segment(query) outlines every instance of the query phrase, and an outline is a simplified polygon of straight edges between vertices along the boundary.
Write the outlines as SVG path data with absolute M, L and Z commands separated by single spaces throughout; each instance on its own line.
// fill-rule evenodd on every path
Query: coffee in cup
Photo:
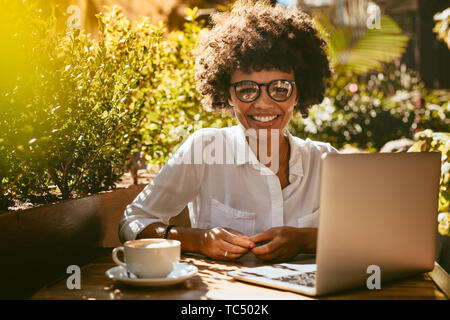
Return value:
M 125 268 L 134 274 L 139 278 L 163 278 L 170 274 L 179 260 L 181 249 L 181 244 L 178 240 L 160 239 L 140 239 L 125 242 L 123 246 L 113 249 L 112 254 L 112 258 L 116 264 Z M 118 251 L 123 251 L 125 262 L 122 262 L 117 256 Z

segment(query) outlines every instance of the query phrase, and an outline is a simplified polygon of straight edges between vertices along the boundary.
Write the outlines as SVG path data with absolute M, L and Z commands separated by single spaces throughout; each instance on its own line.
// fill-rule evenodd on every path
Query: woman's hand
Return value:
M 176 226 L 171 229 L 169 235 L 168 239 L 173 239 L 181 242 L 181 252 L 196 252 L 207 256 L 213 259 L 222 260 L 233 260 L 237 259 L 255 247 L 255 243 L 249 240 L 250 237 L 232 229 L 219 227 L 211 229 L 204 229 Z M 149 238 L 162 238 L 167 226 L 159 221 L 148 226 L 137 235 L 136 239 Z
M 237 231 L 227 228 L 216 227 L 212 229 L 204 230 L 200 246 L 199 252 L 213 259 L 220 260 L 234 260 L 239 258 L 255 247 L 255 243 L 249 240 L 249 236 L 243 234 Z
M 315 253 L 317 233 L 317 228 L 300 228 L 284 226 L 282 227 L 275 227 L 251 237 L 248 239 L 256 243 L 266 241 L 269 243 L 256 247 L 251 250 L 253 254 L 261 260 L 272 261 L 286 261 L 291 259 L 300 253 Z

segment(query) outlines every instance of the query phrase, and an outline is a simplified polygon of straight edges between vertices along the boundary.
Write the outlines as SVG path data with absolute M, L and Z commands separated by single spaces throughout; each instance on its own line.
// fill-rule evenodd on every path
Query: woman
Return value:
M 231 12 L 215 14 L 212 18 L 214 26 L 200 43 L 196 77 L 205 108 L 232 108 L 240 125 L 221 129 L 206 128 L 197 131 L 189 137 L 153 180 L 126 209 L 119 228 L 120 241 L 138 238 L 164 237 L 181 240 L 183 251 L 200 253 L 214 259 L 234 260 L 251 251 L 254 255 L 263 260 L 279 261 L 288 260 L 303 252 L 314 252 L 316 247 L 319 201 L 320 159 L 325 153 L 338 152 L 328 144 L 292 137 L 285 128 L 292 116 L 295 107 L 305 114 L 309 106 L 322 101 L 325 88 L 324 81 L 331 73 L 325 49 L 325 42 L 319 35 L 311 18 L 296 8 L 248 2 L 236 2 Z M 192 227 L 168 226 L 169 219 L 179 214 L 188 203 Z

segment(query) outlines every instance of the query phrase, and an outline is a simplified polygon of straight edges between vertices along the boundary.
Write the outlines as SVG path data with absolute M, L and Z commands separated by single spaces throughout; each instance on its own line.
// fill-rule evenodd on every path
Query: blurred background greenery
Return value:
M 76 1 L 0 0 L 0 145 L 0 210 L 14 209 L 19 204 L 34 205 L 93 194 L 115 188 L 125 173 L 131 170 L 137 184 L 136 169 L 147 168 L 156 171 L 166 162 L 176 147 L 192 132 L 203 127 L 222 127 L 237 123 L 229 112 L 218 113 L 202 108 L 201 97 L 196 90 L 193 50 L 202 29 L 208 27 L 208 15 L 217 10 L 227 10 L 233 1 L 165 0 L 82 0 Z M 328 142 L 344 152 L 353 151 L 368 152 L 393 151 L 389 143 L 399 140 L 400 146 L 395 149 L 405 151 L 413 145 L 415 151 L 442 150 L 443 156 L 440 207 L 441 234 L 449 234 L 448 220 L 449 182 L 448 134 L 450 125 L 449 82 L 448 12 L 443 1 L 425 1 L 306 0 L 300 1 L 282 0 L 283 5 L 297 5 L 312 15 L 329 43 L 329 53 L 335 72 L 329 83 L 329 89 L 323 102 L 313 107 L 306 118 L 296 113 L 288 127 L 293 135 Z

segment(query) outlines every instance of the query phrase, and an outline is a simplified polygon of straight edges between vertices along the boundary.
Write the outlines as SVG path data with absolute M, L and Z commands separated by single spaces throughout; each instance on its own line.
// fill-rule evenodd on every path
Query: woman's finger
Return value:
M 229 261 L 238 259 L 239 258 L 244 254 L 242 253 L 234 253 L 226 251 L 225 251 L 221 257 L 218 259 L 222 260 L 226 260 Z
M 223 239 L 221 239 L 220 248 L 221 250 L 226 251 L 230 253 L 238 254 L 242 254 L 247 252 L 251 249 L 248 247 L 243 247 L 229 242 Z
M 211 257 L 214 259 L 219 260 L 228 261 L 235 260 L 239 258 L 250 250 L 242 247 L 233 245 L 221 239 L 219 239 L 215 242 L 214 246 L 215 248 L 214 252 Z
M 246 249 L 247 250 L 251 249 L 255 247 L 255 243 L 253 241 L 249 240 L 249 237 L 238 235 L 237 235 L 229 230 L 225 229 L 221 229 L 221 233 L 220 235 L 221 239 L 233 245 L 241 247 Z
M 283 243 L 277 238 L 274 238 L 270 240 L 267 240 L 267 243 L 263 244 L 252 249 L 252 253 L 256 255 L 265 255 L 275 251 L 283 247 Z
M 286 259 L 287 255 L 282 245 L 273 250 L 269 251 L 266 253 L 259 254 L 254 252 L 255 249 L 251 251 L 255 254 L 255 256 L 258 258 L 265 261 L 281 261 Z
M 265 241 L 269 241 L 273 239 L 274 237 L 274 236 L 270 229 L 269 230 L 256 234 L 249 238 L 249 240 L 254 241 L 252 242 L 257 243 Z

